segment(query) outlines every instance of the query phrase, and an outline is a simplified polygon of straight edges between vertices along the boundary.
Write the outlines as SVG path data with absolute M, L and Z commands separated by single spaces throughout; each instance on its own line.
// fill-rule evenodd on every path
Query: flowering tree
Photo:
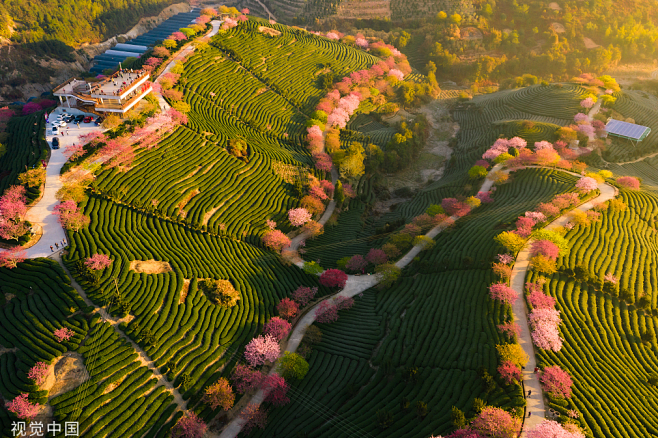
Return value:
M 289 246 L 291 242 L 289 238 L 285 234 L 279 230 L 272 230 L 265 233 L 262 238 L 264 244 L 271 249 L 277 251 L 281 251 L 285 247 Z
M 504 361 L 498 368 L 497 370 L 503 380 L 505 380 L 509 385 L 513 382 L 518 382 L 522 379 L 521 373 L 521 369 L 511 361 Z
M 311 220 L 311 215 L 307 209 L 303 208 L 295 208 L 297 209 L 292 209 L 288 211 L 288 216 L 290 223 L 294 226 L 301 226 L 310 220 Z
M 355 255 L 349 259 L 345 266 L 349 270 L 355 272 L 363 272 L 368 263 L 362 255 Z
M 262 387 L 265 392 L 268 392 L 267 396 L 264 401 L 272 403 L 275 406 L 282 406 L 290 402 L 290 400 L 287 396 L 289 386 L 283 377 L 276 373 L 267 376 L 262 383 Z
M 524 351 L 522 347 L 517 343 L 512 344 L 500 344 L 495 346 L 500 357 L 501 363 L 509 360 L 520 368 L 523 368 L 527 363 L 529 359 L 527 355 Z
M 282 340 L 286 337 L 289 332 L 291 328 L 291 324 L 287 321 L 279 317 L 273 317 L 265 325 L 263 331 L 264 335 L 269 335 L 273 337 L 278 341 Z
M 307 305 L 314 297 L 317 293 L 318 289 L 317 287 L 309 287 L 301 286 L 292 293 L 292 299 L 298 303 L 302 307 Z
M 191 411 L 186 411 L 183 417 L 180 418 L 174 427 L 171 432 L 173 438 L 202 438 L 207 431 L 207 425 L 197 415 L 197 414 Z
M 219 378 L 217 382 L 206 388 L 202 401 L 206 403 L 214 410 L 221 406 L 224 411 L 231 409 L 235 401 L 235 395 L 231 386 L 226 378 Z
M 326 300 L 321 302 L 317 309 L 315 313 L 316 321 L 322 323 L 331 323 L 337 321 L 338 317 L 338 308 L 330 300 Z
M 53 214 L 58 215 L 58 218 L 63 227 L 69 230 L 77 231 L 89 225 L 90 217 L 84 216 L 82 212 L 78 210 L 78 207 L 75 201 L 69 199 L 55 206 Z
M 619 280 L 613 273 L 607 273 L 604 277 L 604 281 L 609 282 L 613 284 L 617 284 Z
M 15 398 L 6 405 L 8 410 L 16 415 L 18 418 L 31 421 L 38 413 L 40 409 L 40 405 L 37 403 L 30 403 L 28 399 L 28 394 L 23 393 Z
M 84 263 L 87 268 L 93 270 L 103 270 L 111 265 L 112 261 L 108 255 L 96 253 L 91 257 L 87 258 Z
M 531 249 L 532 257 L 540 254 L 552 260 L 556 260 L 559 254 L 559 248 L 552 242 L 548 240 L 539 240 L 533 242 Z
M 43 362 L 38 362 L 28 371 L 28 378 L 34 381 L 37 386 L 39 386 L 45 383 L 46 377 L 48 373 L 48 366 Z
M 562 345 L 562 340 L 559 335 L 558 326 L 561 320 L 559 311 L 555 309 L 545 308 L 537 308 L 532 311 L 528 317 L 532 331 L 531 335 L 534 343 L 538 347 L 556 352 L 561 350 Z
M 319 280 L 322 285 L 328 287 L 335 287 L 344 288 L 348 278 L 347 274 L 340 270 L 336 269 L 329 269 L 324 271 L 320 277 Z
M 267 423 L 267 411 L 261 411 L 259 405 L 254 403 L 250 403 L 247 407 L 240 412 L 240 416 L 245 422 L 242 428 L 245 434 L 249 434 L 253 429 L 257 427 L 261 429 L 264 429 Z
M 634 177 L 624 176 L 616 179 L 616 182 L 621 186 L 625 188 L 635 190 L 639 190 L 640 186 L 640 183 L 638 179 Z
M 277 340 L 273 337 L 269 335 L 259 336 L 250 341 L 245 348 L 245 357 L 251 366 L 256 366 L 265 364 L 267 362 L 273 362 L 278 358 L 280 351 L 280 347 Z
M 535 152 L 546 149 L 553 149 L 553 144 L 547 141 L 538 141 L 540 142 L 535 142 L 534 146 Z
M 541 292 L 541 290 L 535 289 L 530 294 L 528 297 L 528 302 L 536 309 L 550 309 L 554 308 L 556 302 L 554 298 Z
M 563 426 L 558 422 L 551 420 L 544 420 L 533 428 L 527 431 L 527 438 L 585 438 L 585 435 L 579 430 L 568 430 L 564 428 L 568 425 Z
M 551 203 L 540 203 L 537 208 L 538 211 L 542 213 L 546 216 L 548 217 L 555 216 L 559 215 L 560 211 L 560 208 Z
M 576 188 L 580 191 L 584 193 L 589 193 L 589 192 L 598 188 L 598 184 L 596 180 L 594 178 L 588 177 L 581 177 L 576 183 Z
M 387 262 L 388 258 L 385 252 L 381 249 L 371 248 L 366 256 L 366 261 L 374 265 L 379 265 Z
M 558 366 L 554 365 L 543 369 L 540 378 L 543 390 L 552 396 L 558 398 L 570 398 L 572 393 L 572 388 L 573 382 L 569 374 Z
M 500 262 L 505 264 L 509 264 L 513 262 L 514 261 L 514 257 L 512 255 L 508 254 L 498 254 L 497 257 Z
M 282 318 L 289 319 L 293 318 L 297 313 L 299 309 L 298 304 L 294 301 L 288 298 L 283 298 L 277 305 L 277 310 L 279 314 Z
M 260 387 L 261 383 L 264 378 L 263 372 L 255 370 L 244 364 L 237 364 L 231 375 L 231 380 L 235 388 L 236 392 L 242 394 L 256 388 Z
M 587 122 L 589 121 L 589 117 L 586 114 L 582 113 L 577 113 L 574 117 L 574 121 L 577 123 L 583 122 Z
M 172 34 L 169 38 L 175 41 L 182 41 L 187 39 L 187 37 L 183 32 L 177 31 L 173 33 Z
M 504 283 L 496 283 L 489 286 L 490 296 L 492 299 L 499 300 L 511 305 L 513 305 L 518 297 L 515 291 Z
M 17 264 L 23 262 L 27 257 L 27 253 L 20 247 L 15 247 L 7 250 L 0 251 L 0 267 L 3 267 L 11 269 L 17 267 Z
M 507 323 L 501 324 L 497 326 L 498 330 L 507 335 L 511 339 L 516 339 L 520 335 L 521 329 L 519 325 L 515 322 L 509 322 Z
M 481 433 L 488 437 L 495 438 L 516 438 L 520 430 L 521 420 L 500 408 L 488 406 L 471 422 L 471 429 Z
M 543 213 L 539 212 L 530 211 L 526 211 L 524 216 L 533 220 L 535 224 L 541 223 L 546 221 L 546 217 Z
M 595 102 L 593 98 L 592 97 L 588 97 L 580 102 L 581 107 L 589 109 L 590 107 L 591 109 Z
M 0 198 L 0 216 L 3 220 L 20 221 L 22 220 L 27 211 L 26 200 L 25 196 L 26 190 L 24 186 L 13 185 L 15 186 L 10 186 Z
M 494 201 L 491 197 L 491 191 L 488 191 L 484 192 L 480 192 L 475 196 L 483 203 L 491 203 Z
M 266 223 L 267 227 L 271 230 L 274 230 L 276 228 L 277 224 L 275 221 L 271 220 L 267 220 Z
M 467 214 L 471 209 L 465 204 L 461 202 L 454 198 L 444 198 L 441 203 L 441 205 L 445 211 L 448 215 L 453 216 L 461 217 Z
M 399 81 L 403 80 L 404 76 L 404 73 L 397 69 L 391 69 L 388 73 L 390 78 L 391 76 L 393 77 L 397 80 Z
M 369 45 L 368 41 L 364 38 L 362 37 L 360 38 L 356 38 L 355 43 L 355 45 L 363 49 L 367 49 Z
M 289 379 L 294 378 L 300 380 L 304 378 L 309 369 L 309 364 L 303 357 L 296 353 L 291 353 L 286 351 L 283 357 L 279 361 L 277 369 L 285 379 Z
M 494 237 L 494 239 L 508 250 L 514 253 L 516 253 L 522 249 L 525 244 L 525 240 L 521 237 L 513 232 L 506 231 Z
M 520 216 L 517 220 L 515 224 L 517 229 L 516 229 L 515 233 L 522 237 L 527 237 L 532 233 L 532 228 L 536 223 L 534 219 L 524 216 Z
M 550 202 L 554 205 L 561 209 L 567 208 L 571 206 L 574 206 L 578 204 L 579 200 L 578 194 L 573 192 L 569 192 L 571 193 L 567 193 L 556 195 L 555 198 Z
M 58 341 L 59 342 L 68 341 L 74 334 L 74 332 L 70 329 L 65 327 L 61 327 L 63 328 L 58 329 L 53 332 L 53 334 Z

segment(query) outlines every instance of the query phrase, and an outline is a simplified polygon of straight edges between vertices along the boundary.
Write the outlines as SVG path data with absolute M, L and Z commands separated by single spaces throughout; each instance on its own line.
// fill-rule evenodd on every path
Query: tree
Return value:
M 61 327 L 63 328 L 57 329 L 53 332 L 53 334 L 58 341 L 59 342 L 68 341 L 74 334 L 74 332 L 70 329 L 65 327 Z
M 21 221 L 27 211 L 26 200 L 25 196 L 26 190 L 24 186 L 10 186 L 0 198 L 0 218 L 6 221 L 10 220 L 17 222 Z
M 552 259 L 547 257 L 542 254 L 532 257 L 530 264 L 533 269 L 538 272 L 546 274 L 552 274 L 557 272 L 556 262 Z
M 281 251 L 285 247 L 289 246 L 291 242 L 289 238 L 285 234 L 279 230 L 270 230 L 263 235 L 262 240 L 265 245 L 271 249 L 275 251 Z
M 504 283 L 496 283 L 489 286 L 490 297 L 495 300 L 499 300 L 504 302 L 510 305 L 514 304 L 518 297 L 516 291 L 508 286 Z
M 285 319 L 289 320 L 293 318 L 297 313 L 299 309 L 298 304 L 294 301 L 288 298 L 283 298 L 277 305 L 277 310 L 280 316 Z
M 388 258 L 385 252 L 381 249 L 371 248 L 366 256 L 366 261 L 374 265 L 378 265 L 383 264 L 387 262 Z
M 7 404 L 7 409 L 14 414 L 20 419 L 31 421 L 38 413 L 40 409 L 40 405 L 37 403 L 30 403 L 28 399 L 28 394 L 23 393 L 15 398 Z
M 214 384 L 206 388 L 203 398 L 203 402 L 206 403 L 214 410 L 220 407 L 225 411 L 230 409 L 233 405 L 235 401 L 235 395 L 231 386 L 226 378 L 219 378 Z
M 336 269 L 328 269 L 322 273 L 319 279 L 320 283 L 324 286 L 329 287 L 333 287 L 344 288 L 348 278 L 347 274 L 340 270 Z
M 598 184 L 594 178 L 588 177 L 581 177 L 576 183 L 576 188 L 583 193 L 589 193 L 589 192 L 598 188 Z
M 34 168 L 20 174 L 18 177 L 19 182 L 30 187 L 39 187 L 46 182 L 46 169 L 40 166 L 41 167 Z
M 508 360 L 503 362 L 498 368 L 497 370 L 503 380 L 505 380 L 509 385 L 513 382 L 518 382 L 522 379 L 521 373 L 521 369 L 517 365 L 512 362 Z
M 359 177 L 364 174 L 365 168 L 364 164 L 365 150 L 362 144 L 358 142 L 352 142 L 348 147 L 346 155 L 340 162 L 340 170 L 341 176 L 354 179 Z
M 291 328 L 291 324 L 287 321 L 279 317 L 273 317 L 265 325 L 263 331 L 264 335 L 269 335 L 273 337 L 278 341 L 283 340 L 288 334 Z
M 278 358 L 280 351 L 280 347 L 278 341 L 273 337 L 269 335 L 255 337 L 249 342 L 245 348 L 245 357 L 251 366 L 256 366 L 265 364 L 267 362 L 273 362 Z
M 304 265 L 303 269 L 305 273 L 312 275 L 316 275 L 321 273 L 325 270 L 316 262 L 313 261 L 309 262 L 305 262 Z
M 48 366 L 43 362 L 38 361 L 29 371 L 27 377 L 34 381 L 37 386 L 39 386 L 45 383 L 46 377 L 48 373 Z
M 183 417 L 180 418 L 172 430 L 171 434 L 173 438 L 202 438 L 205 434 L 207 430 L 207 426 L 197 415 L 197 414 L 191 411 L 186 411 Z
M 544 420 L 533 428 L 527 431 L 527 438 L 582 438 L 585 436 L 573 423 L 566 423 L 564 426 L 557 422 L 552 420 Z M 566 430 L 567 426 L 572 430 Z
M 560 256 L 564 255 L 568 252 L 569 248 L 569 244 L 567 240 L 560 234 L 557 231 L 544 229 L 540 229 L 532 232 L 532 238 L 537 241 L 546 240 L 554 243 L 558 247 Z
M 550 350 L 555 352 L 560 351 L 562 344 L 562 340 L 559 335 L 558 327 L 561 320 L 559 316 L 560 312 L 552 308 L 535 308 L 528 317 L 532 332 L 531 334 L 534 344 L 543 349 Z
M 292 299 L 298 303 L 302 307 L 306 306 L 314 297 L 317 293 L 318 289 L 317 287 L 311 287 L 301 286 L 292 293 Z
M 648 344 L 650 344 L 654 342 L 656 338 L 655 332 L 651 329 L 646 329 L 648 330 L 642 330 L 640 334 L 640 337 L 643 343 Z
M 240 412 L 240 416 L 245 422 L 243 428 L 244 433 L 248 434 L 256 427 L 264 429 L 267 423 L 267 411 L 261 411 L 259 405 L 254 403 L 250 403 L 247 407 Z
M 323 300 L 319 305 L 315 312 L 315 317 L 317 322 L 322 323 L 331 323 L 337 321 L 338 317 L 338 309 L 336 305 L 331 302 L 331 300 Z
M 421 246 L 421 250 L 426 251 L 424 250 L 429 250 L 433 248 L 436 242 L 431 238 L 427 236 L 421 235 L 423 236 L 417 236 L 413 238 L 412 244 L 415 246 Z
M 481 413 L 471 422 L 471 429 L 491 438 L 516 438 L 520 430 L 521 424 L 520 419 L 513 416 L 501 408 L 489 406 L 483 409 Z
M 283 357 L 279 360 L 278 371 L 285 379 L 289 380 L 293 378 L 301 380 L 305 377 L 309 369 L 309 365 L 307 361 L 297 353 L 291 353 L 286 351 Z
M 486 177 L 488 173 L 486 168 L 482 166 L 476 165 L 469 169 L 468 174 L 471 179 L 481 179 Z
M 340 180 L 337 180 L 335 187 L 334 194 L 334 199 L 336 203 L 336 205 L 340 206 L 344 202 L 345 198 L 344 192 L 342 184 Z
M 506 361 L 510 361 L 516 365 L 517 367 L 522 368 L 526 365 L 529 359 L 527 355 L 519 344 L 504 344 L 500 345 L 496 345 L 496 348 L 501 360 L 501 363 Z
M 230 281 L 221 279 L 217 280 L 213 279 L 205 279 L 200 282 L 201 289 L 205 291 L 213 302 L 221 307 L 228 308 L 235 306 L 240 298 L 240 293 L 235 289 Z
M 394 263 L 387 263 L 379 265 L 375 268 L 375 272 L 381 275 L 380 286 L 383 287 L 389 287 L 395 283 L 399 277 L 401 273 L 401 269 L 397 267 Z
M 17 264 L 23 262 L 27 257 L 27 253 L 20 247 L 14 247 L 14 248 L 7 250 L 0 251 L 0 267 L 3 267 L 11 269 L 17 267 Z
M 505 231 L 495 236 L 494 240 L 499 243 L 509 251 L 515 254 L 521 250 L 525 244 L 525 240 L 517 234 L 509 231 Z
M 622 187 L 629 189 L 635 190 L 639 190 L 640 186 L 640 182 L 637 178 L 628 176 L 624 176 L 616 179 L 616 182 Z
M 261 371 L 255 370 L 248 366 L 243 364 L 237 364 L 231 375 L 231 380 L 237 392 L 242 394 L 256 388 L 260 387 L 264 376 Z
M 450 16 L 450 18 L 451 22 L 457 25 L 458 25 L 461 23 L 462 19 L 461 15 L 460 15 L 456 13 Z
M 92 257 L 87 258 L 84 263 L 87 269 L 96 270 L 103 270 L 111 265 L 112 261 L 108 255 L 104 254 L 95 253 Z
M 276 373 L 264 377 L 265 378 L 262 384 L 263 389 L 267 394 L 267 395 L 264 401 L 269 402 L 278 407 L 286 404 L 290 402 L 290 400 L 287 396 L 289 386 L 283 377 Z
M 354 272 L 363 272 L 368 263 L 362 255 L 354 255 L 348 261 L 345 266 L 347 270 Z
M 451 411 L 451 421 L 453 425 L 454 426 L 459 429 L 464 428 L 462 427 L 466 426 L 467 422 L 464 412 L 455 406 L 452 406 Z
M 540 381 L 542 385 L 542 389 L 553 397 L 558 398 L 570 398 L 572 393 L 572 388 L 573 382 L 569 374 L 558 366 L 554 365 L 543 369 L 540 376 Z
M 121 124 L 121 119 L 118 115 L 112 114 L 106 115 L 101 124 L 102 127 L 106 129 L 110 129 L 110 130 L 115 128 Z

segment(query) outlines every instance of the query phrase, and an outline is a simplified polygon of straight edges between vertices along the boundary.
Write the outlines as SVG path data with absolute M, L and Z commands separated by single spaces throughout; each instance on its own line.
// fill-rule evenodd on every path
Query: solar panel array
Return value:
M 138 57 L 148 50 L 148 46 L 152 46 L 158 41 L 164 40 L 174 32 L 184 27 L 188 27 L 200 14 L 200 8 L 194 8 L 190 12 L 177 14 L 164 21 L 154 29 L 127 42 L 118 44 L 104 53 L 96 56 L 93 61 L 93 65 L 89 71 L 93 73 L 101 73 L 106 69 L 111 69 L 115 68 L 128 57 Z
M 651 128 L 614 119 L 611 119 L 606 126 L 606 131 L 610 134 L 617 135 L 625 137 L 636 140 L 640 140 L 645 132 Z

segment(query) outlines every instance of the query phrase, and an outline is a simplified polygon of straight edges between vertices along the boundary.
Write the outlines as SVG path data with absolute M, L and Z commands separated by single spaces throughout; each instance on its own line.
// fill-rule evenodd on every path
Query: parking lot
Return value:
M 98 116 L 89 113 L 85 113 L 76 109 L 63 107 L 59 107 L 48 115 L 46 127 L 46 139 L 52 148 L 52 139 L 56 136 L 53 133 L 53 127 L 60 115 L 69 116 L 75 116 L 82 115 L 86 117 L 92 117 L 92 121 L 89 123 L 80 122 L 78 128 L 78 123 L 74 122 L 67 122 L 65 126 L 60 126 L 56 135 L 60 141 L 60 147 L 77 142 L 79 136 L 86 134 L 93 131 L 102 130 L 102 127 L 98 126 L 94 123 Z

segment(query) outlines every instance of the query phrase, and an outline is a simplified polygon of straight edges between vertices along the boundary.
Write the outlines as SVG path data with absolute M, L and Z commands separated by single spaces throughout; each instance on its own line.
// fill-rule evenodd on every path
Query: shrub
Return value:
M 336 269 L 328 269 L 320 276 L 319 280 L 322 285 L 328 287 L 335 287 L 344 288 L 348 277 L 343 271 Z

